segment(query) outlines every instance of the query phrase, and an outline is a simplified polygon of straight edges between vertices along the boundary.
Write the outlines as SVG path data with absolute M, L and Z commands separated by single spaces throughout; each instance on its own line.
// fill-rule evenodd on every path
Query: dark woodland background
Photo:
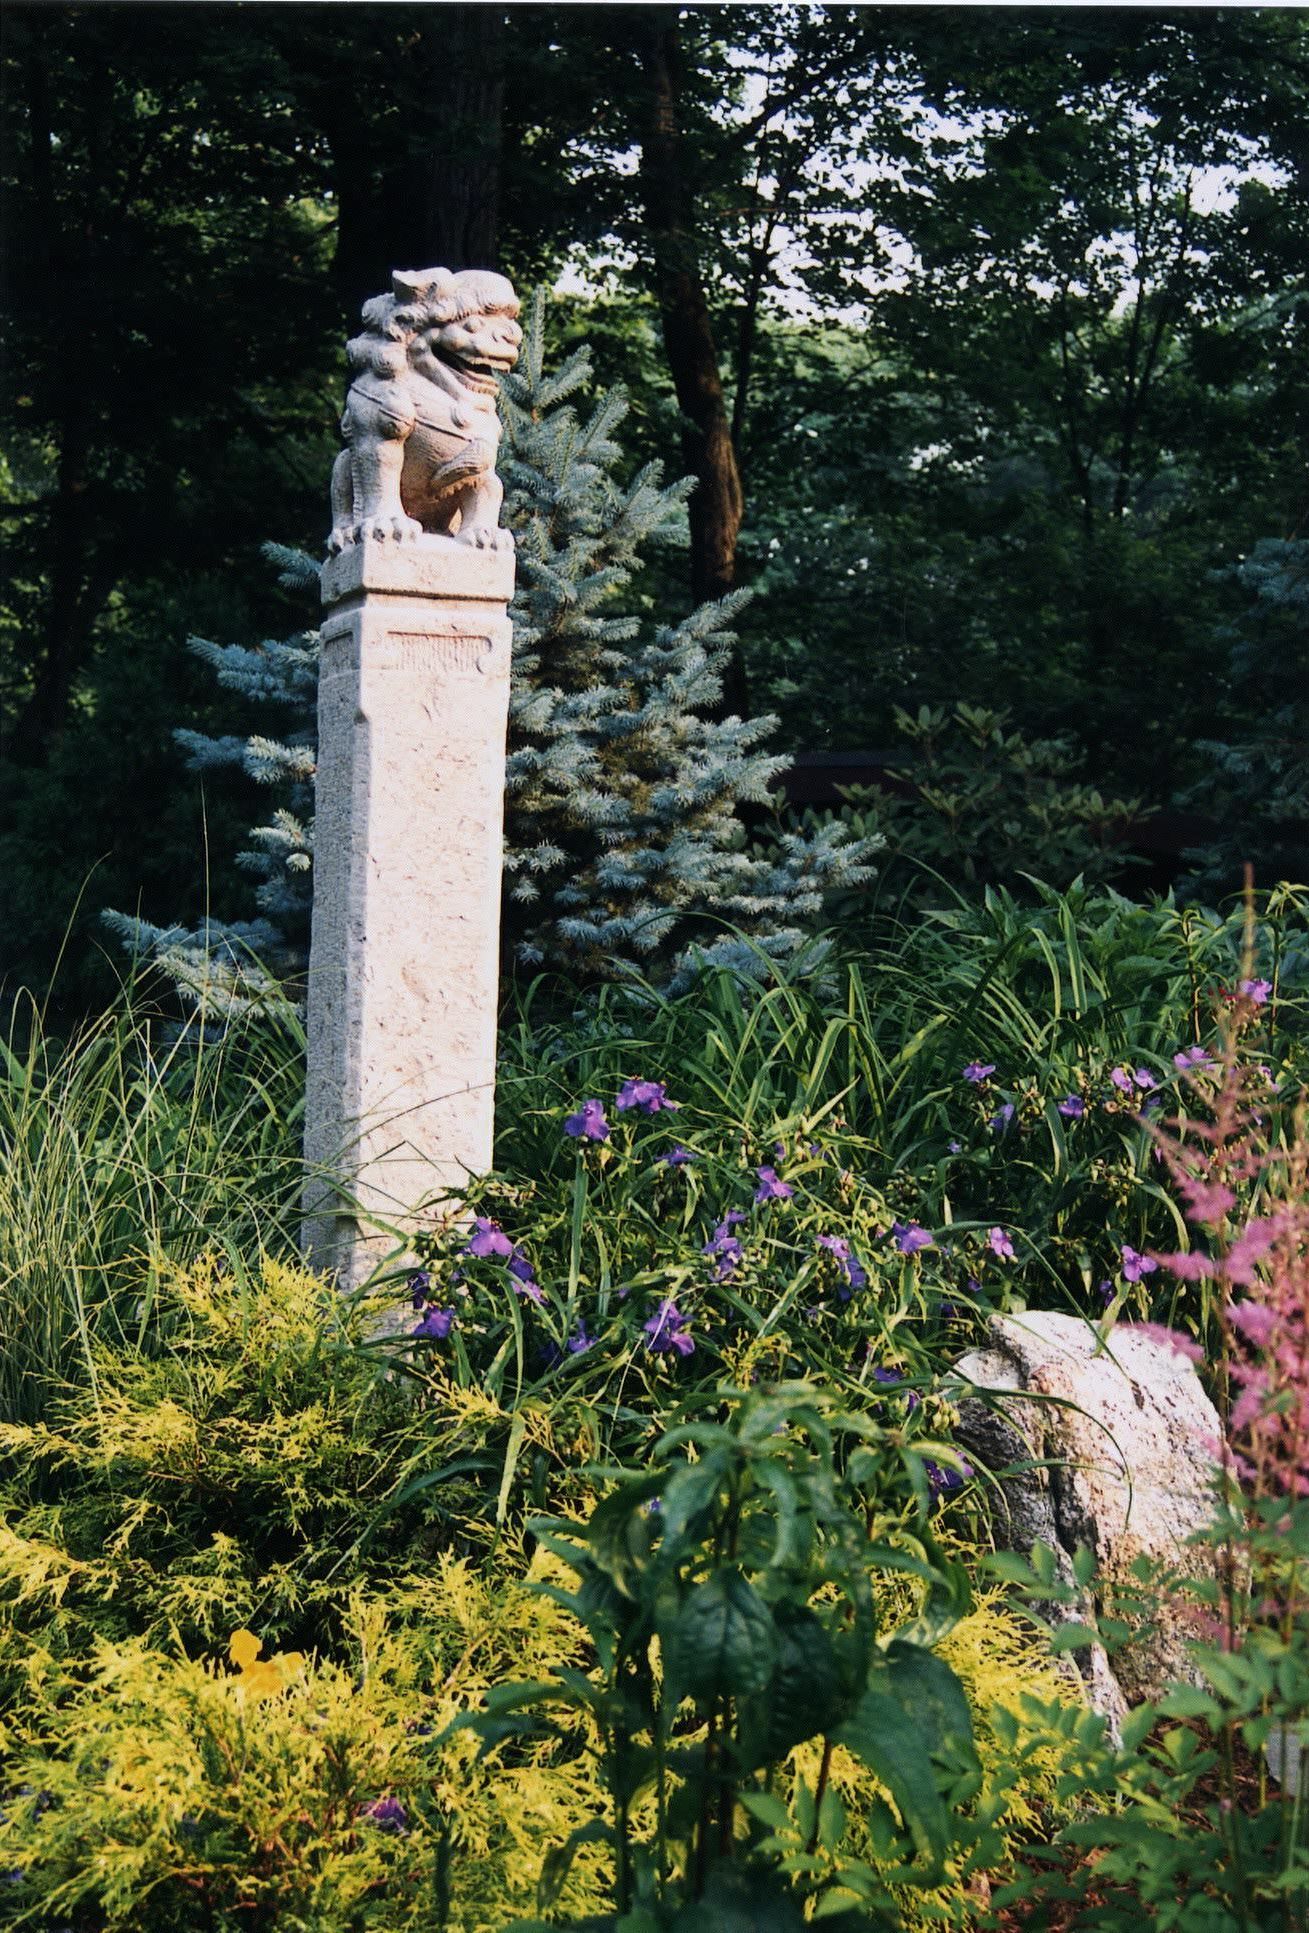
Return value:
M 1309 713 L 1305 448 L 1309 32 L 1298 10 L 990 10 L 982 8 L 9 5 L 4 20 L 3 518 L 7 566 L 0 607 L 0 976 L 44 988 L 63 947 L 59 997 L 72 1012 L 112 984 L 101 906 L 167 919 L 235 911 L 244 889 L 231 857 L 255 810 L 242 780 L 187 772 L 171 729 L 240 730 L 187 635 L 254 641 L 313 622 L 260 557 L 265 539 L 320 548 L 344 382 L 344 338 L 393 266 L 500 265 L 522 289 L 564 281 L 552 309 L 558 351 L 588 340 L 603 379 L 629 388 L 631 456 L 696 476 L 686 547 L 649 567 L 640 595 L 670 613 L 743 584 L 755 588 L 727 698 L 734 709 L 778 712 L 784 750 L 888 756 L 895 705 L 1004 705 L 1025 734 L 1065 736 L 1090 781 L 1218 826 L 1234 884 L 1242 854 L 1269 872 L 1304 864 L 1294 811 Z

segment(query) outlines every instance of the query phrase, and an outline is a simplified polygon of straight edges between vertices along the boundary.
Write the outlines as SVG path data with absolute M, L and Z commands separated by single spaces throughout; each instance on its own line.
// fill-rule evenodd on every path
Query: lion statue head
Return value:
M 402 376 L 407 368 L 447 389 L 450 376 L 474 396 L 494 398 L 499 377 L 514 366 L 523 334 L 516 319 L 521 308 L 510 282 L 492 271 L 431 269 L 393 273 L 392 292 L 369 300 L 361 310 L 365 331 L 347 344 L 351 371 L 385 378 Z

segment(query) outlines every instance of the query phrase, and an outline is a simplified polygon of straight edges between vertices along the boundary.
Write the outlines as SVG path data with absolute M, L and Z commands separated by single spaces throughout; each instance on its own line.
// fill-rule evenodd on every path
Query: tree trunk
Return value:
M 388 289 L 393 269 L 493 267 L 497 264 L 504 77 L 505 13 L 495 5 L 426 6 L 417 20 L 407 7 L 392 28 L 384 8 L 359 48 L 355 66 L 344 73 L 334 38 L 305 52 L 287 42 L 286 57 L 304 109 L 327 141 L 337 219 L 334 276 L 350 330 L 357 328 L 362 302 Z
M 500 169 L 504 89 L 504 13 L 497 5 L 448 4 L 427 8 L 422 31 L 422 60 L 434 113 L 427 145 L 416 170 L 414 259 L 395 266 L 463 268 L 491 268 L 497 265 Z
M 667 358 L 683 420 L 683 457 L 698 486 L 690 501 L 692 591 L 697 600 L 720 598 L 735 587 L 737 541 L 743 513 L 742 489 L 697 250 L 678 109 L 680 55 L 676 9 L 653 9 L 640 44 L 648 81 L 647 114 L 642 143 L 641 180 L 654 280 Z

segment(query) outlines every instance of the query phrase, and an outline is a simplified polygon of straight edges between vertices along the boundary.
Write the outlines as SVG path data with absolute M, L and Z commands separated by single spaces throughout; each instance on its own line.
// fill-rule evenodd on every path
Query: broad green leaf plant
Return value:
M 497 1686 L 483 1711 L 460 1721 L 493 1747 L 519 1734 L 597 1739 L 609 1813 L 582 1826 L 544 1863 L 537 1909 L 551 1915 L 575 1855 L 583 1845 L 605 1844 L 612 1858 L 613 1916 L 573 1924 L 618 1933 L 682 1933 L 713 1924 L 799 1929 L 808 1911 L 846 1928 L 895 1924 L 891 1886 L 936 1886 L 962 1837 L 982 1859 L 985 1837 L 966 1816 L 983 1786 L 969 1709 L 957 1676 L 932 1649 L 970 1609 L 969 1579 L 923 1524 L 882 1518 L 868 1500 L 890 1446 L 876 1418 L 842 1411 L 816 1386 L 798 1381 L 737 1392 L 710 1417 L 668 1430 L 639 1472 L 622 1472 L 584 1524 L 541 1519 L 535 1534 L 576 1573 L 576 1589 L 542 1588 L 583 1623 L 596 1654 L 596 1671 L 561 1670 L 545 1681 Z M 845 1817 L 829 1773 L 838 1748 L 862 1762 L 884 1791 L 881 1869 L 841 1854 Z M 919 1615 L 895 1628 L 882 1628 L 877 1578 L 909 1573 L 921 1591 Z M 786 1766 L 794 1749 L 821 1740 L 813 1782 Z

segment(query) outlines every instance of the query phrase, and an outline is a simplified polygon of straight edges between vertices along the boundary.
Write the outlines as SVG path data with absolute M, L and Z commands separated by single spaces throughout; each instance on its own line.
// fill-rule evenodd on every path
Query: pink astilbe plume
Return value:
M 1289 1145 L 1273 1145 L 1269 1129 L 1270 1102 L 1276 1094 L 1267 1067 L 1252 1063 L 1243 1050 L 1243 1037 L 1259 1017 L 1264 1001 L 1244 992 L 1228 999 L 1222 1057 L 1195 1064 L 1183 1075 L 1195 1108 L 1151 1129 L 1158 1152 L 1186 1206 L 1187 1219 L 1208 1231 L 1208 1249 L 1157 1256 L 1162 1265 L 1182 1280 L 1213 1285 L 1230 1393 L 1226 1468 L 1254 1497 L 1309 1497 L 1309 1147 L 1302 1100 Z

